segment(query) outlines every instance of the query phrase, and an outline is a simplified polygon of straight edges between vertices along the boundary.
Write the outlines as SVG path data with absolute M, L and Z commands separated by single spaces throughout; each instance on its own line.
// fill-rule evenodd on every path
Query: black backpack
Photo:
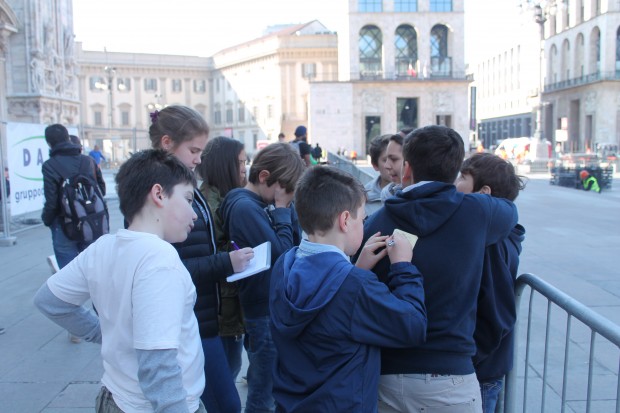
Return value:
M 94 161 L 85 156 L 81 156 L 79 170 L 72 177 L 58 159 L 52 158 L 54 162 L 53 166 L 63 179 L 59 193 L 59 202 L 61 214 L 63 231 L 69 239 L 90 244 L 104 234 L 109 233 L 109 216 L 106 204 L 98 184 L 95 179 Z

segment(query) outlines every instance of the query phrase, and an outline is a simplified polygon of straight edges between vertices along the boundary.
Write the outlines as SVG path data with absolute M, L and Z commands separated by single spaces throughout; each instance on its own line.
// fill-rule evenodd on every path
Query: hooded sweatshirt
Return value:
M 273 394 L 280 412 L 376 412 L 380 358 L 379 346 L 406 347 L 422 343 L 425 337 L 426 319 L 421 275 L 411 263 L 394 263 L 387 277 L 388 286 L 380 282 L 372 272 L 354 267 L 342 251 L 332 246 L 317 244 L 304 240 L 300 247 L 290 250 L 277 261 L 272 273 L 270 302 L 272 338 L 277 349 L 277 357 L 274 369 Z
M 397 228 L 418 236 L 412 262 L 424 276 L 424 288 L 428 322 L 426 342 L 422 345 L 406 349 L 382 349 L 382 374 L 447 374 L 462 375 L 474 373 L 472 358 L 477 350 L 473 337 L 476 321 L 476 308 L 486 247 L 505 239 L 517 222 L 517 210 L 512 202 L 482 194 L 464 194 L 457 192 L 454 185 L 440 182 L 429 182 L 408 187 L 387 200 L 384 207 L 368 218 L 364 228 L 364 243 L 373 233 L 391 234 Z M 389 262 L 384 258 L 372 269 L 385 283 Z
M 477 320 L 474 336 L 477 347 L 476 355 L 473 359 L 478 379 L 481 382 L 499 379 L 511 370 L 513 359 L 513 330 L 516 319 L 516 305 L 514 291 L 514 284 L 517 274 L 522 243 L 525 237 L 525 229 L 520 225 L 515 225 L 507 239 L 486 248 L 481 285 L 478 297 Z
M 238 188 L 232 190 L 227 194 L 220 207 L 224 230 L 230 240 L 234 241 L 240 248 L 249 247 L 253 248 L 267 241 L 271 241 L 271 263 L 272 267 L 278 257 L 286 251 L 299 243 L 299 230 L 293 230 L 298 225 L 294 208 L 273 208 L 262 200 L 260 196 L 251 191 L 244 188 Z M 250 277 L 237 281 L 239 289 L 239 296 L 244 316 L 250 319 L 269 316 L 269 288 L 271 268 Z

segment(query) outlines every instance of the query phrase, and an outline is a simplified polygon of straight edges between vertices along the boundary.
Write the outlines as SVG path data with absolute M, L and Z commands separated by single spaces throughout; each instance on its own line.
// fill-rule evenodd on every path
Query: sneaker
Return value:
M 68 337 L 71 342 L 75 344 L 77 344 L 81 342 L 81 340 L 80 338 L 75 336 L 68 332 Z

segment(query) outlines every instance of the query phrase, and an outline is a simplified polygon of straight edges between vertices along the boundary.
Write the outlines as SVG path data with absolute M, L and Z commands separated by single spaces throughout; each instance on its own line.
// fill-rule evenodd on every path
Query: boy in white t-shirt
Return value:
M 133 155 L 120 169 L 116 177 L 120 208 L 130 227 L 101 237 L 43 285 L 34 297 L 35 305 L 50 319 L 76 336 L 88 341 L 101 343 L 104 372 L 101 391 L 97 398 L 96 409 L 97 413 L 118 412 L 206 412 L 200 400 L 204 387 L 203 356 L 196 318 L 193 312 L 196 294 L 192 280 L 171 243 L 184 241 L 197 218 L 191 206 L 196 183 L 193 173 L 176 158 L 160 150 L 147 150 Z M 90 298 L 98 313 L 98 317 L 82 306 Z

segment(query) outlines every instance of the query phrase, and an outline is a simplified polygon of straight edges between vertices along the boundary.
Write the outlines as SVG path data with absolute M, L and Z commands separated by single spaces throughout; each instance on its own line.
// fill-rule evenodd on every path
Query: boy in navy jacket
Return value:
M 240 247 L 255 247 L 267 241 L 271 243 L 271 264 L 286 251 L 299 243 L 299 232 L 295 211 L 291 206 L 296 182 L 304 171 L 303 161 L 290 144 L 274 143 L 264 148 L 255 156 L 249 172 L 248 182 L 244 188 L 237 188 L 228 192 L 220 207 L 220 211 L 228 239 L 233 241 Z M 269 269 L 250 277 L 237 281 L 240 301 L 244 317 L 245 336 L 244 345 L 248 355 L 249 366 L 247 375 L 248 385 L 248 393 L 245 406 L 245 413 L 255 413 L 274 412 L 274 400 L 272 396 L 272 367 L 275 357 L 275 350 L 270 332 L 269 321 L 269 297 L 270 279 L 272 271 Z
M 297 185 L 295 196 L 295 205 L 301 226 L 309 238 L 278 259 L 272 272 L 270 302 L 272 336 L 277 349 L 277 356 L 274 368 L 274 394 L 278 412 L 377 412 L 377 386 L 380 368 L 380 346 L 408 347 L 422 343 L 425 337 L 426 321 L 422 275 L 411 262 L 412 246 L 400 233 L 389 237 L 376 234 L 369 238 L 355 266 L 348 259 L 361 245 L 366 194 L 363 186 L 350 175 L 331 167 L 316 166 L 306 171 Z M 392 263 L 386 278 L 388 286 L 380 282 L 369 269 L 387 254 Z
M 473 359 L 477 377 L 480 383 L 483 408 L 483 413 L 494 413 L 503 384 L 503 377 L 512 369 L 514 339 L 513 330 L 516 319 L 514 284 L 517 274 L 522 243 L 524 239 L 525 229 L 518 223 L 512 230 L 509 236 L 500 242 L 487 247 L 485 253 L 480 291 L 478 297 L 477 319 L 474 337 L 478 348 Z M 478 153 L 465 160 L 455 184 L 458 191 L 465 193 L 481 193 L 514 201 L 525 185 L 516 173 L 512 164 L 490 153 Z
M 364 225 L 364 238 L 368 238 L 378 231 L 390 234 L 396 227 L 419 237 L 412 263 L 424 274 L 424 286 L 428 323 L 426 343 L 406 349 L 382 349 L 382 374 L 379 386 L 380 411 L 416 411 L 439 406 L 443 412 L 462 412 L 466 407 L 476 412 L 482 412 L 479 387 L 472 360 L 476 350 L 473 334 L 476 322 L 477 297 L 480 286 L 484 253 L 487 246 L 497 243 L 506 238 L 517 223 L 517 211 L 512 202 L 479 194 L 464 194 L 457 192 L 454 183 L 464 158 L 464 146 L 462 138 L 452 129 L 442 126 L 429 126 L 412 131 L 407 137 L 403 147 L 403 189 L 387 200 L 384 207 L 371 216 Z M 384 258 L 372 269 L 383 281 L 388 272 L 388 262 Z

